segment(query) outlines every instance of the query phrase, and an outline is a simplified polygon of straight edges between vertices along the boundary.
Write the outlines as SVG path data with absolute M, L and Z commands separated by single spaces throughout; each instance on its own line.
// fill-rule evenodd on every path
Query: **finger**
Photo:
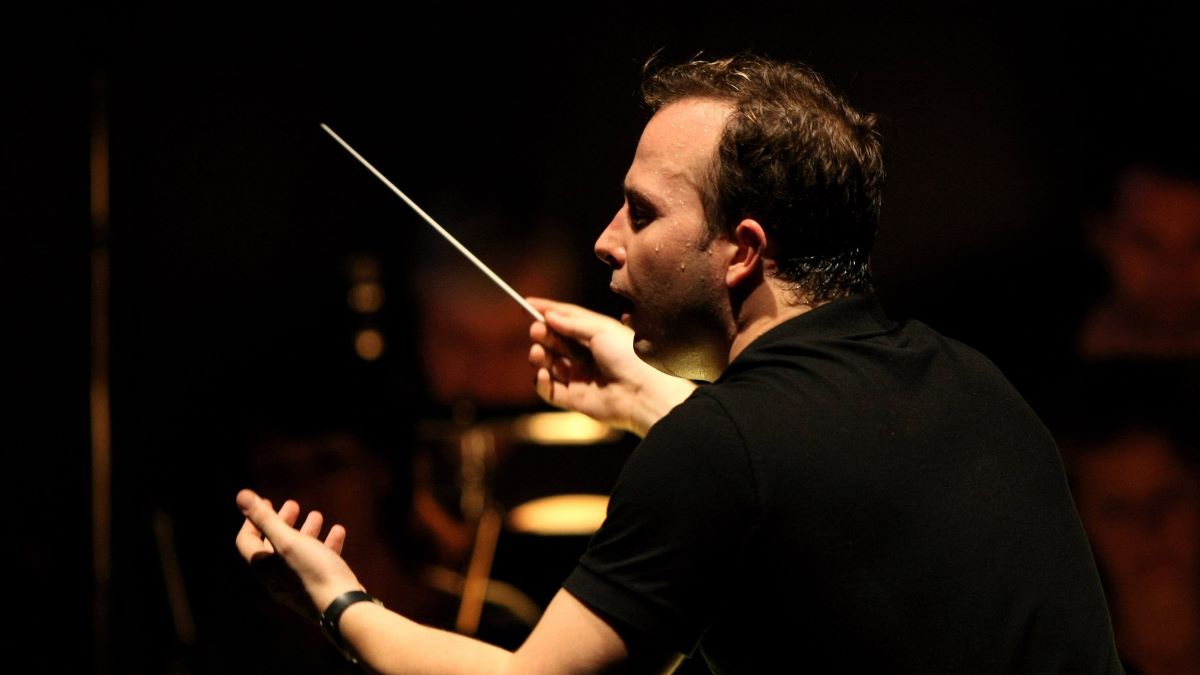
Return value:
M 554 340 L 553 333 L 544 321 L 535 321 L 530 324 L 529 335 L 532 341 L 536 343 L 545 343 Z M 560 306 L 562 304 L 539 298 L 529 298 L 529 300 L 538 304 L 535 308 L 542 312 L 547 311 L 551 308 Z
M 570 381 L 576 365 L 580 363 L 590 363 L 591 359 L 576 359 L 565 356 L 552 354 L 536 345 L 530 348 L 529 363 L 539 369 L 545 369 L 550 372 L 555 380 L 566 383 Z
M 240 554 L 245 560 L 250 561 L 255 555 L 264 550 L 261 531 L 259 531 L 249 519 L 246 519 L 238 533 L 236 540 L 236 546 Z
M 344 527 L 339 524 L 335 524 L 330 529 L 325 541 L 325 545 L 336 553 L 340 555 L 343 549 L 347 533 Z
M 551 330 L 544 323 L 538 322 L 531 325 L 530 332 L 530 338 L 536 344 L 541 346 L 550 353 L 568 353 L 579 354 L 584 352 L 586 348 L 574 340 L 568 340 Z
M 529 335 L 531 340 L 536 343 L 540 342 L 545 339 L 549 331 L 549 330 L 545 323 L 540 321 L 536 321 L 530 324 Z
M 544 314 L 548 312 L 552 312 L 557 314 L 580 318 L 593 317 L 615 321 L 604 315 L 576 304 L 537 297 L 529 297 L 525 299 L 537 309 Z
M 312 511 L 307 516 L 303 524 L 299 529 L 299 533 L 316 538 L 319 536 L 323 523 L 323 515 L 318 511 Z
M 573 356 L 550 352 L 540 345 L 531 346 L 528 358 L 530 364 L 539 369 L 546 369 L 550 371 L 555 379 L 565 383 L 570 380 L 570 375 L 577 364 L 591 364 L 591 358 L 585 355 L 581 356 L 571 355 Z
M 561 358 L 552 361 L 549 367 L 549 371 L 553 380 L 562 383 L 569 383 L 571 379 L 572 367 L 572 363 L 569 359 Z
M 266 537 L 266 535 L 259 532 L 260 546 L 260 552 L 268 554 L 273 554 L 275 550 L 272 544 Z M 262 498 L 268 508 L 274 509 L 271 499 Z
M 285 501 L 278 511 L 279 517 L 290 526 L 294 527 L 301 510 L 299 504 L 294 500 L 289 499 Z M 267 506 L 270 507 L 270 502 L 267 500 Z
M 277 512 L 282 520 L 289 526 L 294 526 L 301 510 L 298 502 L 289 499 L 279 508 Z M 268 553 L 275 553 L 275 548 L 270 540 L 264 538 L 265 551 Z M 270 499 L 263 499 L 264 502 L 268 508 L 275 510 Z
M 547 352 L 543 346 L 539 344 L 535 344 L 530 347 L 528 360 L 530 364 L 536 367 L 545 367 L 548 362 L 548 357 Z
M 256 539 L 261 540 L 264 536 L 247 518 L 238 532 L 238 537 L 242 537 L 243 535 L 252 537 Z
M 544 298 L 530 297 L 528 301 L 546 317 L 545 325 L 549 327 L 551 333 L 557 333 L 585 343 L 602 330 L 617 328 L 625 328 L 617 319 L 598 313 L 577 305 L 549 300 Z
M 555 401 L 556 385 L 547 369 L 543 368 L 538 370 L 535 383 L 535 390 L 539 397 L 546 402 L 557 407 L 564 407 L 561 402 Z M 564 386 L 560 384 L 556 387 L 560 389 Z
M 253 524 L 257 529 L 268 537 L 273 547 L 281 553 L 285 553 L 291 543 L 300 535 L 274 511 L 267 502 L 249 489 L 244 489 L 237 494 L 237 502 L 242 512 Z
M 527 297 L 526 301 L 544 314 L 546 311 L 557 310 L 563 311 L 576 306 L 569 303 L 560 302 L 545 298 L 537 297 Z
M 550 374 L 546 368 L 539 368 L 535 375 L 535 390 L 537 394 L 543 401 L 550 402 L 550 397 L 552 393 L 552 382 Z
M 587 345 L 595 335 L 608 330 L 630 330 L 618 321 L 610 317 L 572 306 L 566 309 L 550 310 L 544 313 L 546 322 L 552 333 L 567 337 L 582 344 Z

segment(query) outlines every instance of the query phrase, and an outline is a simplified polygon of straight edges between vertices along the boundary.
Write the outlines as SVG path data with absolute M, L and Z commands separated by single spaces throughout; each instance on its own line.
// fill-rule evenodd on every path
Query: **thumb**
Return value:
M 249 516 L 250 511 L 257 501 L 262 500 L 255 492 L 249 489 L 243 489 L 236 495 L 236 501 L 239 508 L 245 516 Z
M 273 510 L 268 502 L 249 489 L 243 489 L 238 494 L 236 498 L 237 503 L 243 514 L 260 532 L 267 536 L 278 551 L 281 543 L 296 534 L 295 530 L 290 526 Z

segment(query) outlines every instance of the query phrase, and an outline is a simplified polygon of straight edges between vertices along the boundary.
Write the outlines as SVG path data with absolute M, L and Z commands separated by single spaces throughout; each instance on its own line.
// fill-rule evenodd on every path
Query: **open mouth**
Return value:
M 617 297 L 616 307 L 617 306 L 622 325 L 630 326 L 631 316 L 635 309 L 634 303 L 630 298 L 614 287 L 610 286 L 610 288 Z

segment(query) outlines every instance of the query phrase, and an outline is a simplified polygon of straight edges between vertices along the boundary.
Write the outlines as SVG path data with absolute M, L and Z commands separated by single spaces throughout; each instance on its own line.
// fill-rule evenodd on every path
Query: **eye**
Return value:
M 652 209 L 647 208 L 636 201 L 631 200 L 628 205 L 630 223 L 633 230 L 639 230 L 647 226 L 654 220 L 656 216 Z

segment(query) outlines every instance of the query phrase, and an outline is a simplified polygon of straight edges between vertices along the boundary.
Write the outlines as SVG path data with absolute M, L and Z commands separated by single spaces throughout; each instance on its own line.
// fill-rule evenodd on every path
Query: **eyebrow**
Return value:
M 644 193 L 629 185 L 622 184 L 622 191 L 627 201 L 632 202 L 636 202 L 645 207 L 648 207 L 657 211 L 658 207 L 653 199 L 652 199 Z

